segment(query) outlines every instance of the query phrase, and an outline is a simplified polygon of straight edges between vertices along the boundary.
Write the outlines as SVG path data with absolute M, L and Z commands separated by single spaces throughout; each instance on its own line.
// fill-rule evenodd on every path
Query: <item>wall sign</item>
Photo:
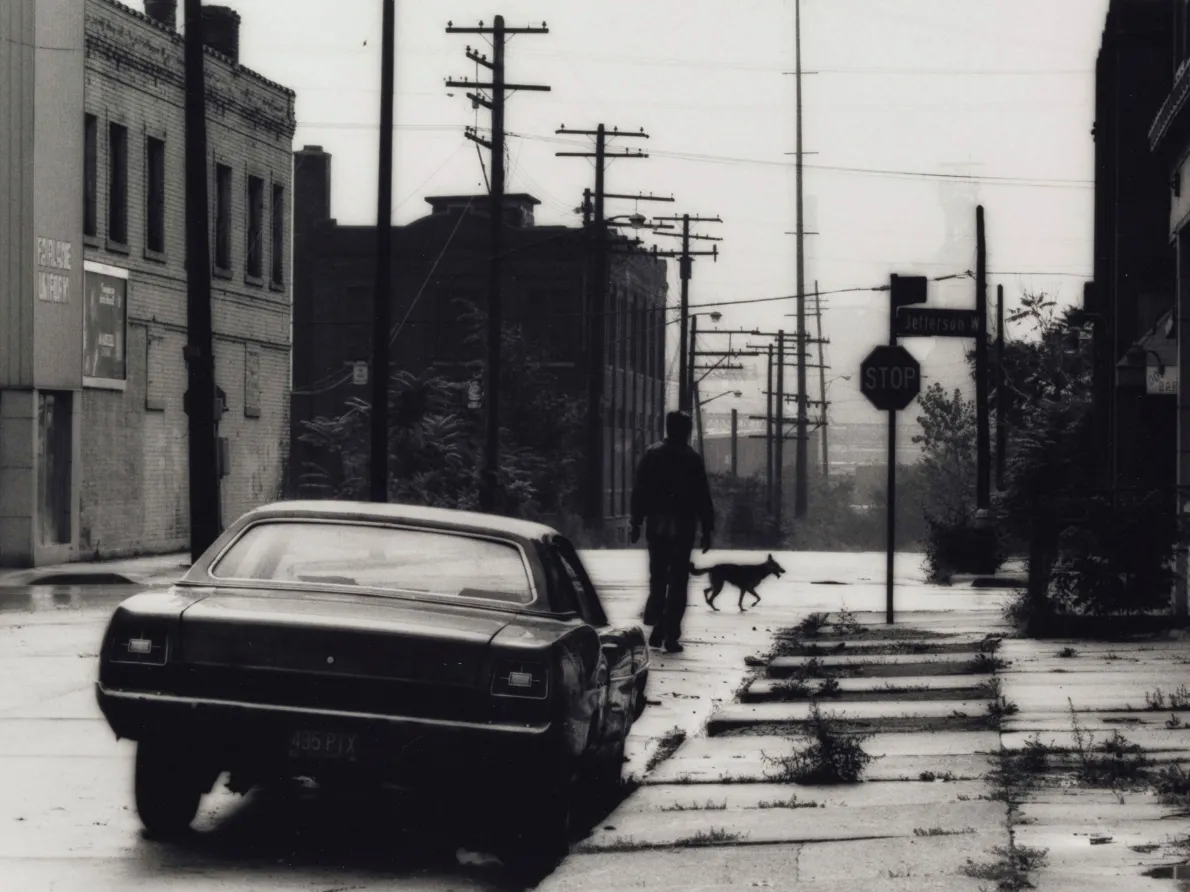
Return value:
M 1178 395 L 1178 366 L 1166 366 L 1160 369 L 1151 360 L 1146 368 L 1145 383 L 1147 395 Z
M 69 303 L 70 291 L 70 272 L 72 268 L 72 243 L 45 237 L 37 237 L 36 242 L 36 280 L 38 300 L 50 303 Z
M 84 265 L 83 350 L 83 385 L 89 387 L 115 389 L 125 389 L 127 376 L 126 339 L 127 317 L 128 270 L 87 261 Z

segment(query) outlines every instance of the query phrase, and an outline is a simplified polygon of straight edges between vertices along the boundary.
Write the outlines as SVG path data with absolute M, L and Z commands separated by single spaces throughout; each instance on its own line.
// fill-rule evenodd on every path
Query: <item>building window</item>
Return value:
M 264 205 L 264 180 L 255 176 L 249 176 L 247 183 L 247 233 L 246 256 L 246 275 L 259 281 L 263 276 L 263 227 Z
M 128 243 L 128 135 L 127 128 L 120 124 L 111 123 L 109 127 L 109 191 L 107 236 L 109 243 L 125 247 Z
M 232 171 L 229 166 L 217 164 L 215 174 L 215 238 L 214 265 L 217 271 L 229 274 L 231 266 L 231 225 Z
M 285 234 L 285 216 L 284 187 L 276 184 L 272 187 L 271 218 L 271 283 L 279 286 L 284 284 Z
M 165 142 L 159 138 L 149 137 L 146 142 L 146 250 L 159 255 L 165 253 Z
M 85 118 L 84 133 L 84 236 L 96 237 L 98 233 L 98 122 L 95 115 L 87 114 Z

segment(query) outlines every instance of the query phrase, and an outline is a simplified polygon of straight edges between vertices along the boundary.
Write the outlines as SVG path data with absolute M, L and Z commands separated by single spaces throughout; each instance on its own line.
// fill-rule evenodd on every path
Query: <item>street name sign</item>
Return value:
M 901 411 L 920 393 L 921 375 L 919 362 L 904 348 L 899 346 L 883 345 L 875 348 L 861 364 L 860 389 L 864 396 L 877 408 L 883 411 Z
M 959 309 L 917 308 L 899 308 L 896 318 L 897 335 L 905 337 L 922 336 L 955 337 L 978 337 L 978 315 L 975 310 Z

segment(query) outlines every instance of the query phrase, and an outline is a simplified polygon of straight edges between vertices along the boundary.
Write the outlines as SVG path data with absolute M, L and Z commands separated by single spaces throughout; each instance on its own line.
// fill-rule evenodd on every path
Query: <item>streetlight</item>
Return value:
M 742 397 L 742 391 L 736 390 L 734 391 L 726 391 L 701 401 L 697 404 L 700 408 L 711 402 L 724 396 L 730 395 L 738 398 Z

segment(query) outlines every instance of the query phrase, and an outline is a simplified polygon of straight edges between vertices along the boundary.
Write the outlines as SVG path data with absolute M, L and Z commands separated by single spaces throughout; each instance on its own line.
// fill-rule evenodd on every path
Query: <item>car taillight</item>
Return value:
M 156 665 L 164 665 L 169 657 L 170 645 L 169 636 L 166 630 L 159 627 L 146 627 L 130 624 L 116 629 L 110 640 L 108 654 L 110 661 L 117 663 L 132 663 Z
M 545 699 L 548 694 L 548 665 L 541 663 L 506 661 L 498 665 L 493 675 L 491 693 L 497 696 L 518 697 L 534 699 Z

